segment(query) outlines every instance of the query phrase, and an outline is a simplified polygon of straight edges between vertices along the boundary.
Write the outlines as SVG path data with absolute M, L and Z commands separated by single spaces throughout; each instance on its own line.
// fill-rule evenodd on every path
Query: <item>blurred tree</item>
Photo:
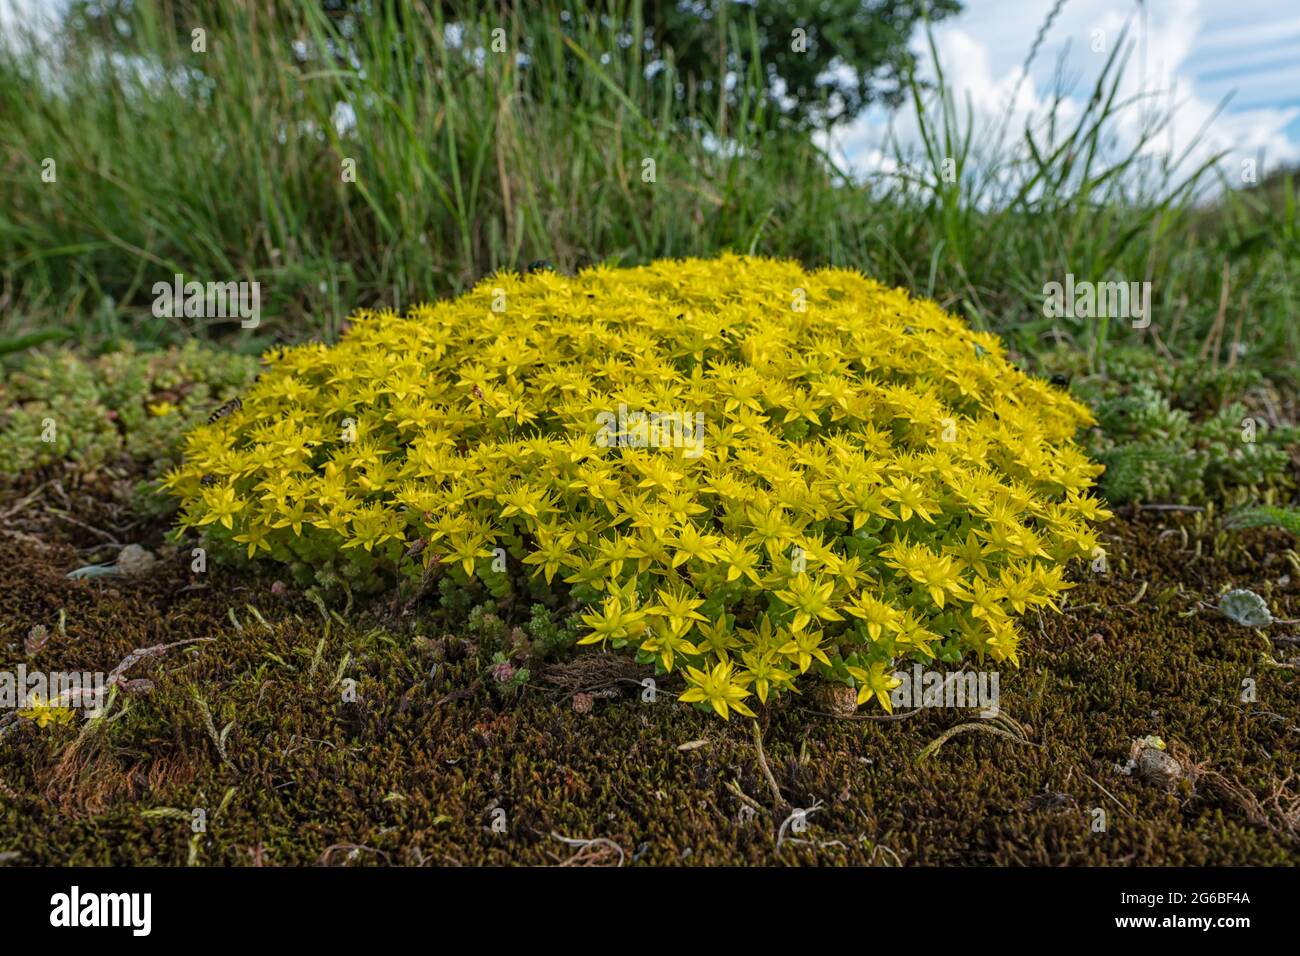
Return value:
M 389 15 L 402 28 L 425 28 L 434 9 L 445 23 L 499 22 L 517 27 L 525 54 L 543 30 L 571 33 L 577 21 L 595 18 L 630 41 L 635 36 L 644 44 L 643 59 L 650 64 L 672 62 L 679 78 L 679 97 L 696 99 L 703 107 L 731 108 L 746 96 L 766 99 L 783 123 L 801 127 L 823 126 L 855 116 L 871 101 L 896 106 L 905 95 L 907 78 L 916 63 L 908 42 L 919 24 L 941 20 L 961 11 L 961 0 L 652 0 L 579 3 L 560 0 L 436 0 L 428 5 L 400 0 L 319 0 L 343 51 L 353 49 L 365 32 L 353 28 L 356 18 Z M 71 27 L 130 44 L 130 8 L 145 0 L 75 0 L 71 7 Z M 187 38 L 194 24 L 216 24 L 241 5 L 225 0 L 152 0 Z M 290 38 L 301 35 L 302 4 L 288 0 L 262 0 L 257 13 Z M 576 76 L 584 67 L 575 55 L 570 70 Z
M 855 116 L 871 101 L 896 106 L 904 95 L 907 76 L 916 63 L 908 42 L 915 28 L 927 17 L 932 23 L 961 11 L 960 0 L 715 0 L 652 0 L 645 9 L 646 29 L 661 54 L 670 52 L 680 74 L 716 95 L 716 85 L 726 73 L 739 80 L 748 77 L 756 55 L 765 93 L 780 107 L 780 113 L 796 125 L 821 125 Z M 730 42 L 728 21 L 743 28 L 748 21 L 756 26 L 751 47 Z M 732 101 L 741 91 L 739 82 L 729 91 Z

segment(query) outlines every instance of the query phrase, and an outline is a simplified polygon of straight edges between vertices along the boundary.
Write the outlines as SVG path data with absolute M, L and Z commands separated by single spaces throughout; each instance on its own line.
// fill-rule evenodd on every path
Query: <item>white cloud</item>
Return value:
M 1141 151 L 1156 159 L 1181 156 L 1199 133 L 1202 137 L 1180 168 L 1184 173 L 1218 152 L 1226 152 L 1225 169 L 1237 170 L 1242 160 L 1264 158 L 1266 167 L 1300 161 L 1299 108 L 1285 102 L 1285 78 L 1295 73 L 1284 52 L 1287 23 L 1300 32 L 1300 19 L 1287 0 L 1258 0 L 1233 6 L 1240 20 L 1224 23 L 1224 8 L 1198 0 L 1152 0 L 1140 5 L 1127 0 L 1076 0 L 1063 5 L 1026 75 L 1022 65 L 1051 6 L 1049 0 L 1010 0 L 993 4 L 970 3 L 967 11 L 933 30 L 940 63 L 964 121 L 969 102 L 980 146 L 993 146 L 992 134 L 1004 122 L 1014 145 L 1027 124 L 1039 130 L 1059 89 L 1066 96 L 1057 106 L 1058 122 L 1078 120 L 1107 58 L 1126 28 L 1131 51 L 1116 99 L 1130 103 L 1116 119 L 1112 149 L 1118 155 L 1134 147 L 1155 118 L 1171 110 L 1171 121 Z M 833 131 L 827 144 L 842 164 L 862 176 L 883 172 L 890 129 L 905 151 L 921 148 L 920 130 L 909 104 L 892 116 L 877 107 Z M 1241 103 L 1214 115 L 1223 93 L 1239 87 Z M 935 78 L 924 36 L 913 38 L 929 79 Z M 1222 82 L 1200 83 L 1196 76 L 1217 71 L 1227 75 Z M 1270 57 L 1270 49 L 1279 54 L 1272 69 L 1262 72 L 1254 65 Z

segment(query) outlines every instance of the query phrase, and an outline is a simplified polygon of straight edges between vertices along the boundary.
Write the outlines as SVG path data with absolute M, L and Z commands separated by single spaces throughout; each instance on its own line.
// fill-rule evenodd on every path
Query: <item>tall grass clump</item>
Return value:
M 1174 108 L 1122 93 L 1133 45 L 1119 37 L 1082 110 L 1067 123 L 1063 90 L 1029 123 L 982 121 L 957 96 L 933 49 L 930 82 L 911 78 L 908 116 L 923 134 L 921 156 L 890 142 L 892 173 L 861 179 L 781 116 L 758 69 L 717 79 L 740 90 L 728 103 L 676 71 L 671 55 L 647 52 L 638 2 L 591 5 L 404 4 L 377 4 L 369 15 L 330 18 L 318 4 L 233 2 L 203 7 L 204 50 L 196 53 L 189 22 L 169 4 L 135 2 L 106 26 L 69 24 L 50 50 L 18 41 L 0 48 L 0 272 L 12 328 L 71 322 L 88 332 L 151 339 L 236 331 L 228 324 L 152 317 L 150 287 L 178 272 L 204 280 L 259 280 L 266 321 L 249 335 L 258 340 L 337 336 L 341 318 L 357 305 L 396 307 L 465 290 L 483 275 L 546 258 L 566 272 L 590 260 L 629 263 L 731 250 L 855 268 L 936 299 L 1030 355 L 1046 340 L 1070 339 L 1101 367 L 1109 342 L 1136 338 L 1171 353 L 1242 351 L 1265 363 L 1296 350 L 1292 277 L 1298 246 L 1293 185 L 1282 182 L 1281 196 L 1229 189 L 1210 203 L 1219 167 L 1182 156 L 1150 159 Z M 1150 330 L 1114 321 L 1044 317 L 1042 286 L 1067 274 L 1090 280 L 1152 281 L 1156 321 Z M 717 26 L 719 51 L 754 48 L 760 26 L 739 6 Z M 1119 135 L 1135 111 L 1147 117 L 1137 141 Z M 47 158 L 57 165 L 57 182 L 41 178 Z

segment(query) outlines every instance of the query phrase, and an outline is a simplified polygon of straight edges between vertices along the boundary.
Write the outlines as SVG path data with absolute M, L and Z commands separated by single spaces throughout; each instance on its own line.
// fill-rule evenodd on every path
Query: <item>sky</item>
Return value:
M 1026 75 L 1022 66 L 1054 4 L 1049 0 L 966 0 L 965 10 L 934 28 L 939 60 L 962 105 L 969 94 L 977 124 L 1000 118 L 1012 106 L 1011 130 L 1023 129 L 1026 118 L 1043 113 L 1063 76 L 1068 96 L 1062 108 L 1067 117 L 1081 112 L 1109 52 L 1127 23 L 1132 58 L 1121 89 L 1128 96 L 1143 94 L 1152 107 L 1175 105 L 1168 131 L 1147 152 L 1181 153 L 1204 127 L 1204 141 L 1188 156 L 1188 164 L 1222 149 L 1229 152 L 1224 162 L 1237 171 L 1243 159 L 1255 159 L 1260 172 L 1273 167 L 1300 163 L 1300 0 L 1065 0 Z M 840 161 L 857 173 L 870 173 L 889 166 L 881 148 L 891 118 L 881 109 L 871 109 L 833 133 L 830 144 Z M 902 113 L 894 118 L 895 134 L 905 147 L 920 143 L 915 123 Z M 1120 137 L 1134 143 L 1142 126 L 1138 110 L 1133 109 L 1120 125 Z M 929 61 L 923 37 L 916 36 L 912 45 Z M 1230 96 L 1219 115 L 1214 112 Z
M 1176 104 L 1167 133 L 1148 147 L 1148 152 L 1180 154 L 1204 127 L 1203 140 L 1187 159 L 1189 165 L 1214 152 L 1227 151 L 1228 168 L 1237 169 L 1244 158 L 1256 160 L 1260 173 L 1279 165 L 1300 165 L 1300 0 L 1064 0 L 1027 74 L 1022 71 L 1025 58 L 1054 5 L 1053 0 L 966 0 L 965 11 L 935 27 L 935 39 L 944 71 L 963 105 L 968 95 L 978 123 L 1000 122 L 1010 104 L 1013 131 L 1044 111 L 1062 75 L 1069 95 L 1061 110 L 1067 118 L 1082 111 L 1092 83 L 1127 23 L 1133 51 L 1123 90 L 1129 97 L 1145 93 L 1151 106 Z M 827 143 L 844 167 L 864 175 L 890 168 L 882 147 L 890 127 L 905 147 L 919 145 L 919 132 L 905 111 L 893 117 L 876 107 L 834 130 Z M 35 17 L 59 13 L 67 0 L 0 0 L 0 40 L 16 21 L 32 23 Z M 1135 108 L 1120 122 L 1119 137 L 1135 141 L 1143 124 Z M 912 42 L 928 62 L 924 38 L 918 34 Z M 1221 113 L 1214 112 L 1229 97 Z

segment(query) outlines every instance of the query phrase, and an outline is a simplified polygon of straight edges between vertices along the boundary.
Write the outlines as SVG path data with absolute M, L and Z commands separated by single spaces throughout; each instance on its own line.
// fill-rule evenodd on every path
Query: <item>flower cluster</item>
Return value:
M 507 564 L 584 606 L 584 642 L 630 649 L 662 671 L 683 671 L 689 686 L 682 699 L 727 717 L 789 692 L 805 673 L 850 685 L 888 710 L 894 665 L 907 657 L 956 663 L 967 653 L 1018 664 L 1018 614 L 1049 606 L 1066 587 L 1065 562 L 1098 549 L 1091 523 L 1108 515 L 1088 491 L 1100 470 L 1072 440 L 1090 413 L 1064 392 L 1013 367 L 995 335 L 974 332 L 939 307 L 845 270 L 806 272 L 796 263 L 727 255 L 715 260 L 662 261 L 635 269 L 591 268 L 572 278 L 548 272 L 491 276 L 459 299 L 415 307 L 406 315 L 361 311 L 341 343 L 280 349 L 239 406 L 188 435 L 184 463 L 163 481 L 182 501 L 181 523 L 260 555 L 296 564 L 328 562 L 354 581 L 442 567 L 454 576 L 498 577 Z M 703 415 L 703 447 L 596 440 L 619 408 L 680 410 L 689 422 Z

